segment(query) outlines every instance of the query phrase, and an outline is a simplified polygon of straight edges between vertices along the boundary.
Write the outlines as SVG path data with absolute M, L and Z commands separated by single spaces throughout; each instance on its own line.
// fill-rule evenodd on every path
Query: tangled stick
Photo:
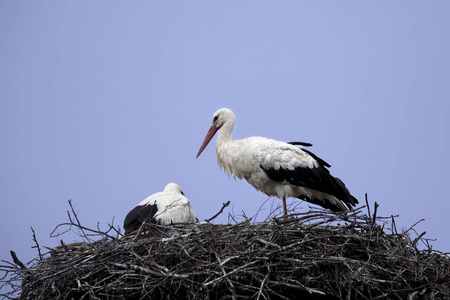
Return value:
M 413 227 L 401 233 L 397 232 L 394 217 L 378 217 L 375 210 L 364 215 L 362 207 L 346 213 L 336 213 L 323 210 L 317 210 L 292 215 L 287 221 L 278 219 L 252 224 L 249 219 L 234 224 L 216 225 L 207 222 L 182 225 L 167 225 L 145 224 L 142 232 L 156 231 L 162 234 L 157 237 L 136 238 L 135 234 L 114 238 L 105 232 L 98 241 L 82 242 L 56 247 L 25 270 L 14 264 L 22 284 L 21 296 L 27 299 L 146 299 L 150 298 L 161 299 L 294 299 L 445 299 L 450 293 L 450 261 L 448 255 L 431 249 L 420 250 L 416 247 L 418 242 L 429 245 L 421 233 L 413 241 L 409 235 L 415 233 Z M 99 229 L 91 230 L 83 227 L 83 238 Z M 70 226 L 81 226 L 75 217 Z

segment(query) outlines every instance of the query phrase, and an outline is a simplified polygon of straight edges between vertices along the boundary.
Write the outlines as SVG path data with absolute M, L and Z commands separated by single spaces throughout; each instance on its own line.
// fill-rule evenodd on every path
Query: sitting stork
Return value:
M 311 144 L 298 142 L 288 143 L 262 137 L 250 137 L 232 141 L 231 136 L 236 120 L 234 113 L 229 109 L 223 108 L 215 112 L 211 126 L 198 152 L 197 157 L 201 154 L 217 131 L 219 131 L 215 150 L 218 163 L 229 175 L 244 179 L 256 189 L 270 196 L 275 196 L 283 200 L 284 218 L 287 218 L 286 197 L 295 197 L 334 211 L 346 211 L 357 204 L 358 200 L 352 196 L 341 180 L 332 176 L 327 168 L 331 166 L 311 152 L 296 146 L 311 146 Z
M 196 222 L 196 216 L 182 190 L 176 183 L 170 183 L 165 186 L 163 191 L 151 195 L 142 201 L 128 213 L 124 221 L 125 234 L 126 234 L 139 229 L 143 222 L 147 219 L 149 223 L 161 224 L 184 223 L 189 223 Z

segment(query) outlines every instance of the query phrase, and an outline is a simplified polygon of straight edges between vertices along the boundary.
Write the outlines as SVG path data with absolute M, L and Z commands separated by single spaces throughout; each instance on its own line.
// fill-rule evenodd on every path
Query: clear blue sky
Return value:
M 25 263 L 35 257 L 30 226 L 34 228 L 41 245 L 52 247 L 59 243 L 48 236 L 57 224 L 67 221 L 68 199 L 72 200 L 84 226 L 95 227 L 98 222 L 103 229 L 113 218 L 121 227 L 126 213 L 148 195 L 162 190 L 168 182 L 176 182 L 183 188 L 200 220 L 212 217 L 228 199 L 232 204 L 216 222 L 227 223 L 227 213 L 254 215 L 267 197 L 243 181 L 230 179 L 216 164 L 213 143 L 195 160 L 196 154 L 210 125 L 213 113 L 222 106 L 232 109 L 238 118 L 233 137 L 264 136 L 285 141 L 302 141 L 314 143 L 312 151 L 330 163 L 332 174 L 342 179 L 353 194 L 364 204 L 364 193 L 380 204 L 379 215 L 398 215 L 397 227 L 406 229 L 424 217 L 416 229 L 437 240 L 432 245 L 439 251 L 450 251 L 449 186 L 450 39 L 450 2 L 445 1 L 61 1 L 0 1 L 0 106 L 1 162 L 0 259 L 9 259 L 9 250 L 14 250 Z M 261 218 L 282 201 L 275 199 L 267 202 Z M 298 212 L 308 211 L 308 203 L 301 203 Z M 67 235 L 65 241 L 77 240 L 76 236 Z

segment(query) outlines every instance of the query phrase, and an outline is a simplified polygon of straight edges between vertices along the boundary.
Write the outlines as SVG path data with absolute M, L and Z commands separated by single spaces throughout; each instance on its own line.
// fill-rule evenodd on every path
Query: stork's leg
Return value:
M 287 220 L 287 208 L 286 201 L 286 197 L 283 197 L 282 201 L 283 201 L 284 216 L 283 219 L 286 220 Z

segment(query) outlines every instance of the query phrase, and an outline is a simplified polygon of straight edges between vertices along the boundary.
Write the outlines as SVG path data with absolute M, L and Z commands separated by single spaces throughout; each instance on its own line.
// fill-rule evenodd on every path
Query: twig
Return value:
M 76 223 L 74 223 L 68 210 L 68 213 L 67 211 L 69 219 L 71 223 L 75 225 L 83 234 L 82 237 L 83 237 L 88 241 L 92 241 L 88 237 L 84 230 L 84 228 L 81 224 L 77 214 L 74 209 L 72 205 L 71 199 L 68 200 L 68 201 L 73 215 L 76 221 Z
M 73 227 L 77 228 L 81 232 L 80 237 L 88 241 L 92 241 L 92 239 L 88 237 L 97 235 L 115 240 L 117 238 L 108 234 L 111 231 L 112 227 L 111 227 L 105 232 L 99 229 L 95 230 L 81 225 L 81 223 L 72 205 L 71 200 L 68 200 L 73 216 L 73 218 L 68 210 L 67 213 L 70 223 L 62 223 L 56 226 L 51 233 L 49 237 L 58 237 L 67 232 Z M 68 225 L 69 229 L 60 233 L 55 233 L 59 228 Z M 91 231 L 91 234 L 86 233 Z
M 42 261 L 42 256 L 39 244 L 36 237 L 35 232 L 33 228 L 33 227 L 30 226 L 31 229 L 33 234 L 33 241 L 35 242 L 35 246 L 32 246 L 32 248 L 37 248 L 40 261 L 41 259 Z
M 377 212 L 377 210 L 379 206 L 377 202 L 374 202 L 374 210 L 372 223 L 375 227 L 376 222 Z
M 143 221 L 141 225 L 136 233 L 134 237 L 134 239 L 138 239 L 144 230 L 144 229 L 147 225 L 149 220 L 150 220 L 151 216 L 150 213 Z
M 404 232 L 407 233 L 413 229 L 416 225 L 425 220 L 426 219 L 422 219 L 420 220 L 415 223 L 409 228 Z
M 249 298 L 262 300 L 271 298 L 292 299 L 314 296 L 337 299 L 407 299 L 411 297 L 429 299 L 444 299 L 450 292 L 450 261 L 447 254 L 432 249 L 423 233 L 419 235 L 413 227 L 406 232 L 395 234 L 395 217 L 384 218 L 377 215 L 377 210 L 367 213 L 364 206 L 345 213 L 336 213 L 325 210 L 314 210 L 293 214 L 289 220 L 279 224 L 277 219 L 256 223 L 249 219 L 224 225 L 216 225 L 206 222 L 190 225 L 165 225 L 163 229 L 177 230 L 177 234 L 172 237 L 142 235 L 139 239 L 133 239 L 134 235 L 119 239 L 104 238 L 109 234 L 102 233 L 99 225 L 93 229 L 83 227 L 83 232 L 79 228 L 81 222 L 71 215 L 70 224 L 82 239 L 98 235 L 101 239 L 91 242 L 81 242 L 50 248 L 48 255 L 41 253 L 43 258 L 30 261 L 26 270 L 17 262 L 3 262 L 0 266 L 0 283 L 0 298 L 47 299 L 97 299 L 126 297 L 132 299 L 175 299 L 178 294 L 184 299 L 234 299 Z M 394 231 L 387 233 L 381 227 L 373 227 L 375 221 L 390 225 Z M 418 241 L 423 241 L 428 250 L 417 250 Z M 6 285 L 14 291 L 8 294 L 3 292 Z M 113 232 L 113 226 L 109 225 L 106 232 Z M 413 240 L 410 235 L 419 236 Z
M 257 299 L 258 300 L 259 300 L 260 296 L 263 295 L 264 299 L 265 298 L 263 294 L 262 294 L 264 285 L 268 278 L 270 273 L 268 272 L 262 281 L 258 292 Z
M 423 239 L 421 238 L 427 233 L 425 232 L 421 233 L 418 237 L 415 238 L 413 242 L 413 246 L 416 247 L 419 240 Z
M 215 255 L 221 269 L 223 274 L 225 277 L 226 281 L 229 286 L 230 289 L 232 293 L 232 299 L 235 300 L 236 300 L 236 295 L 235 288 L 233 284 L 229 278 L 225 276 L 228 276 L 225 270 L 224 265 L 227 262 L 222 262 L 220 258 L 216 252 L 214 252 Z
M 205 287 L 212 284 L 216 283 L 225 278 L 237 272 L 238 272 L 243 269 L 258 262 L 259 261 L 254 261 L 249 263 L 248 263 L 228 273 L 227 273 L 220 277 L 208 282 L 202 284 L 205 286 Z
M 365 200 L 368 212 L 368 216 L 370 220 L 371 219 L 371 215 L 370 206 L 368 200 L 368 196 L 366 192 L 365 195 Z
M 395 221 L 395 218 L 392 214 L 391 216 L 391 221 L 392 219 L 391 224 L 392 224 L 391 228 L 392 227 L 391 231 L 397 235 L 398 235 L 398 233 Z
M 26 267 L 18 258 L 15 252 L 11 250 L 10 253 L 12 257 L 14 263 L 23 269 L 26 269 Z
M 219 212 L 217 213 L 212 217 L 206 220 L 208 222 L 210 222 L 222 213 L 225 207 L 226 208 L 228 205 L 229 207 L 230 201 L 225 202 L 227 203 L 223 203 L 223 205 Z

